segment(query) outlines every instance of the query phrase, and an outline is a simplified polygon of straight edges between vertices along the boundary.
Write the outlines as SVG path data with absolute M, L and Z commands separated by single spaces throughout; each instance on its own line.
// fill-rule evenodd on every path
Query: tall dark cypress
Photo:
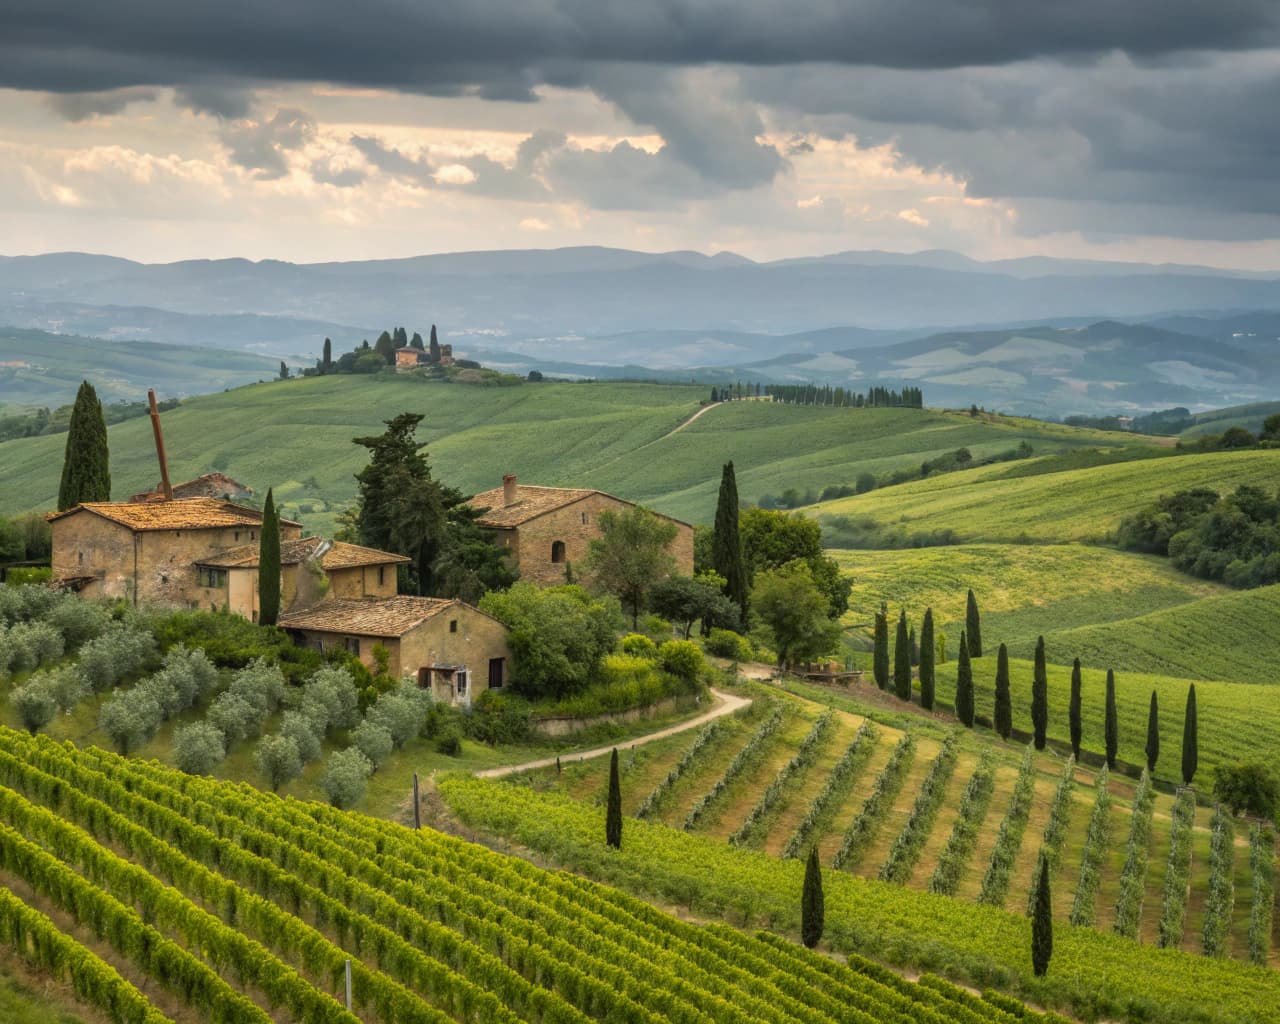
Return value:
M 918 667 L 920 660 L 916 633 L 914 625 L 909 627 L 908 643 L 910 654 L 910 663 L 912 667 Z
M 438 363 L 441 358 L 441 349 L 438 341 L 436 325 L 432 324 L 429 337 L 428 354 L 429 352 L 429 361 L 433 363 Z
M 1012 714 L 1008 651 L 1006 644 L 1002 643 L 998 650 L 994 703 L 994 726 L 997 733 L 1006 740 L 1010 737 L 1012 729 Z
M 326 337 L 324 340 L 323 351 L 320 370 L 321 374 L 327 374 L 331 372 L 333 364 L 332 357 L 332 343 L 330 338 Z
M 977 658 L 982 657 L 982 642 L 979 610 L 974 592 L 971 588 L 968 592 L 966 614 L 966 635 L 968 643 L 970 657 Z
M 893 667 L 894 682 L 896 696 L 901 700 L 910 701 L 912 676 L 910 656 L 910 647 L 905 610 L 901 611 L 896 633 Z
M 716 511 L 712 544 L 712 560 L 715 571 L 725 579 L 725 594 L 738 608 L 744 627 L 746 623 L 748 603 L 747 581 L 739 530 L 739 503 L 733 461 L 728 461 L 723 467 Z
M 801 935 L 803 944 L 810 949 L 815 948 L 822 936 L 824 930 L 825 906 L 821 869 L 816 845 L 811 848 L 806 864 L 802 894 L 801 919 Z
M 1104 732 L 1105 751 L 1108 768 L 1114 770 L 1118 751 L 1118 721 L 1116 704 L 1115 677 L 1113 669 L 1107 671 L 1106 684 Z
M 273 492 L 269 487 L 264 505 L 259 541 L 258 596 L 260 625 L 276 626 L 280 610 L 281 588 L 281 549 L 279 517 L 274 505 Z
M 1147 738 L 1145 750 L 1147 761 L 1148 772 L 1153 775 L 1159 753 L 1159 733 L 1157 692 L 1153 689 L 1150 702 L 1147 729 Z
M 921 633 L 919 672 L 919 686 L 921 707 L 927 710 L 933 709 L 935 696 L 935 647 L 933 618 L 931 608 L 927 608 L 925 613 Z
M 974 690 L 971 663 L 967 645 L 966 632 L 961 632 L 957 665 L 957 675 L 955 709 L 957 716 L 963 725 L 972 729 L 974 722 Z
M 1035 650 L 1031 713 L 1034 736 L 1034 745 L 1037 750 L 1044 750 L 1047 742 L 1048 707 L 1047 688 L 1047 671 L 1044 638 L 1040 636 Z
M 606 844 L 615 849 L 620 849 L 622 838 L 622 813 L 618 753 L 615 747 L 611 754 L 610 772 L 606 816 Z
M 875 622 L 873 657 L 873 669 L 875 681 L 878 687 L 883 690 L 887 690 L 889 682 L 889 664 L 887 615 L 882 606 L 882 610 L 876 613 Z
M 70 418 L 58 499 L 58 510 L 63 511 L 83 502 L 96 502 L 109 501 L 111 486 L 107 430 L 101 404 L 92 385 L 84 380 L 77 393 Z
M 1195 687 L 1191 683 L 1188 693 L 1184 721 L 1182 759 L 1182 776 L 1185 785 L 1191 785 L 1198 766 L 1198 729 Z
M 1077 657 L 1073 663 L 1069 709 L 1069 724 L 1070 740 L 1075 758 L 1079 761 L 1082 736 L 1082 678 L 1080 661 Z
M 1034 903 L 1032 926 L 1032 961 L 1035 976 L 1040 977 L 1046 975 L 1052 954 L 1053 942 L 1052 902 L 1051 897 L 1048 859 L 1042 854 L 1040 858 L 1039 874 Z

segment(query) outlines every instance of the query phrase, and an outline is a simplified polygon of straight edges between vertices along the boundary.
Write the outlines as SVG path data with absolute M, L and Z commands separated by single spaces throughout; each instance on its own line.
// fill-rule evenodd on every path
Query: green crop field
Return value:
M 1280 449 L 1198 454 L 1127 462 L 1032 476 L 1003 477 L 1011 468 L 1000 465 L 954 473 L 820 504 L 811 511 L 822 518 L 845 516 L 868 517 L 883 525 L 901 526 L 909 534 L 950 528 L 965 542 L 1060 542 L 1104 539 L 1124 517 L 1154 500 L 1157 496 L 1199 486 L 1212 487 L 1224 493 L 1242 484 L 1254 484 L 1273 491 L 1280 476 Z
M 179 480 L 218 469 L 263 493 L 271 485 L 287 511 L 318 531 L 332 528 L 335 512 L 352 500 L 353 478 L 367 453 L 351 443 L 352 437 L 380 432 L 382 421 L 406 410 L 425 415 L 418 437 L 428 443 L 435 474 L 460 489 L 475 491 L 496 486 L 505 472 L 546 485 L 598 487 L 697 523 L 711 520 L 723 461 L 736 461 L 740 495 L 747 501 L 791 487 L 815 488 L 852 482 L 859 472 L 897 469 L 966 445 L 977 457 L 1015 447 L 1024 439 L 1044 452 L 1097 443 L 1111 435 L 1019 420 L 985 419 L 923 410 L 806 408 L 755 402 L 722 404 L 677 433 L 671 433 L 699 409 L 707 388 L 642 384 L 527 384 L 502 388 L 430 383 L 394 376 L 337 376 L 258 385 L 189 400 L 163 418 L 173 478 Z M 0 443 L 0 515 L 50 507 L 55 497 L 64 439 L 49 437 Z M 119 424 L 110 430 L 114 492 L 121 496 L 153 486 L 158 476 L 149 423 L 144 419 Z

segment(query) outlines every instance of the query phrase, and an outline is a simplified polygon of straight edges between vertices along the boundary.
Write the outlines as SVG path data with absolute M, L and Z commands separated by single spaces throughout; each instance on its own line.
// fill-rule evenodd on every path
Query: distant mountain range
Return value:
M 1033 258 L 984 262 L 943 250 L 908 254 L 858 252 L 758 263 L 732 253 L 642 252 L 587 248 L 458 253 L 400 259 L 306 265 L 237 259 L 154 264 L 76 253 L 0 258 L 0 323 L 61 333 L 240 349 L 302 363 L 314 360 L 326 335 L 339 352 L 393 324 L 424 331 L 433 322 L 458 351 L 497 365 L 570 375 L 795 381 L 921 383 L 931 403 L 986 405 L 1060 415 L 1181 404 L 1200 408 L 1280 397 L 1270 365 L 1280 331 L 1280 277 L 1203 267 Z

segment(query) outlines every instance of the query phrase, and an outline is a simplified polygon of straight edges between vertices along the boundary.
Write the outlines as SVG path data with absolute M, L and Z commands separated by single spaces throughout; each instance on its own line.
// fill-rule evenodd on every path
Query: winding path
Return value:
M 752 703 L 751 699 L 712 689 L 711 692 L 719 702 L 706 712 L 696 717 L 652 733 L 640 736 L 620 744 L 613 744 L 582 752 L 560 755 L 563 761 L 580 761 L 608 755 L 615 747 L 623 746 L 627 747 L 638 746 L 694 729 L 712 720 L 731 714 Z M 558 758 L 553 756 L 516 765 L 498 767 L 477 772 L 477 778 L 499 778 L 529 770 L 553 766 Z

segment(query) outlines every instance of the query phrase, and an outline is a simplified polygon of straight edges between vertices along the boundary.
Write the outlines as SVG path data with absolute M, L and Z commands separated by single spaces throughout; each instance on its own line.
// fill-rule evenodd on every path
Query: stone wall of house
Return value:
M 353 598 L 394 596 L 397 592 L 397 566 L 393 564 L 380 566 L 374 565 L 335 569 L 328 571 L 329 587 L 326 596 L 334 598 Z
M 437 687 L 434 696 L 442 702 L 470 703 L 488 688 L 490 663 L 494 659 L 503 659 L 504 686 L 510 675 L 512 662 L 506 626 L 470 606 L 457 604 L 433 616 L 402 638 L 397 662 L 392 669 L 395 674 L 416 676 L 420 667 L 434 664 L 461 665 L 467 669 L 469 682 L 466 694 L 446 693 Z
M 539 516 L 520 526 L 518 544 L 514 549 L 522 578 L 545 586 L 566 582 L 566 563 L 572 566 L 575 579 L 584 579 L 589 541 L 600 536 L 599 514 L 606 510 L 621 514 L 629 508 L 628 504 L 598 492 L 571 504 Z M 671 549 L 681 574 L 691 574 L 693 566 L 693 528 L 679 523 L 679 531 Z M 564 562 L 553 561 L 553 547 L 558 542 L 564 543 Z

